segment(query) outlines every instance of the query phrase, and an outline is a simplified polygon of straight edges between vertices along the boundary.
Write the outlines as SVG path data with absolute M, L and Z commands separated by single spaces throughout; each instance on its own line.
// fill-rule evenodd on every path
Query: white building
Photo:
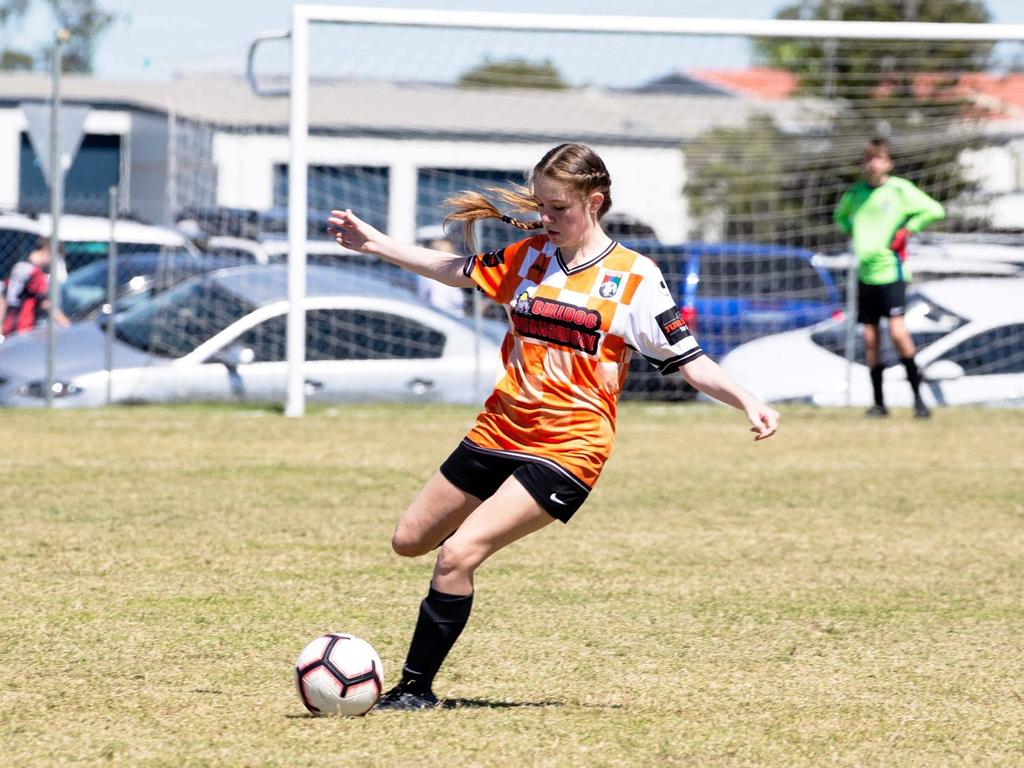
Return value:
M 677 77 L 669 90 L 616 91 L 592 89 L 561 91 L 491 89 L 479 90 L 379 82 L 313 83 L 310 96 L 309 209 L 318 213 L 337 206 L 351 207 L 397 236 L 411 240 L 418 226 L 438 222 L 443 197 L 470 184 L 496 182 L 525 173 L 553 144 L 579 140 L 594 146 L 608 164 L 613 180 L 613 211 L 648 222 L 664 242 L 688 239 L 692 229 L 686 197 L 685 143 L 715 126 L 739 126 L 754 114 L 768 114 L 784 129 L 803 132 L 821 123 L 827 105 L 801 99 L 758 100 Z M 256 97 L 242 79 L 227 77 L 192 77 L 164 83 L 112 82 L 69 76 L 62 83 L 65 102 L 92 107 L 85 124 L 85 140 L 67 179 L 68 210 L 95 202 L 98 211 L 105 211 L 108 186 L 120 182 L 125 211 L 150 222 L 171 223 L 182 209 L 214 206 L 264 211 L 287 205 L 288 99 Z M 39 208 L 45 189 L 28 139 L 21 103 L 43 103 L 49 95 L 49 78 L 37 75 L 0 75 L 0 210 Z M 1020 193 L 1024 179 L 1003 179 L 1006 162 L 987 158 L 979 167 L 992 166 L 1001 193 Z

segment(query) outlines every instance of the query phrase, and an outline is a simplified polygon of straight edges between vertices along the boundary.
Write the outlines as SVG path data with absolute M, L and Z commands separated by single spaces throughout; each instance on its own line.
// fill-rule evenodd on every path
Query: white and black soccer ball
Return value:
M 340 633 L 333 633 L 316 638 L 304 648 L 297 658 L 295 666 L 295 681 L 300 700 L 310 712 L 317 715 L 333 714 L 351 716 L 364 715 L 378 702 L 383 686 L 383 667 L 379 656 L 370 644 L 354 636 Z

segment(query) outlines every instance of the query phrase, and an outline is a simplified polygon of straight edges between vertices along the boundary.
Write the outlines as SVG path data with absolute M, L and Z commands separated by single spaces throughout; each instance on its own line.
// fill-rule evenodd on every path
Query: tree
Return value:
M 519 58 L 494 61 L 488 59 L 462 74 L 458 81 L 460 87 L 492 88 L 511 87 L 561 90 L 568 87 L 555 66 L 548 59 L 541 62 L 532 62 Z
M 4 40 L 0 47 L 0 70 L 23 70 L 32 68 L 32 55 L 16 49 L 9 48 Z M 0 31 L 6 32 L 6 27 L 12 22 L 24 16 L 28 9 L 29 0 L 0 0 Z
M 93 72 L 93 60 L 97 40 L 116 18 L 114 14 L 104 11 L 97 6 L 96 0 L 46 0 L 59 28 L 67 29 L 70 33 L 70 39 L 64 48 L 63 71 L 86 74 Z M 52 52 L 52 45 L 44 48 L 45 60 L 48 60 Z
M 96 0 L 44 0 L 55 21 L 56 28 L 64 28 L 70 32 L 70 39 L 64 49 L 63 68 L 64 72 L 92 73 L 96 41 L 117 17 L 99 8 Z M 35 62 L 48 62 L 52 53 L 53 43 L 41 47 L 36 57 L 26 52 L 4 47 L 0 52 L 0 69 L 32 69 Z M 0 30 L 16 19 L 23 17 L 30 7 L 30 0 L 0 0 Z
M 798 75 L 799 95 L 830 104 L 831 114 L 808 133 L 783 132 L 769 117 L 755 118 L 742 127 L 712 130 L 685 147 L 690 177 L 687 188 L 694 214 L 706 222 L 718 222 L 724 238 L 753 239 L 825 249 L 840 248 L 844 240 L 832 223 L 832 211 L 841 193 L 858 177 L 861 150 L 868 137 L 888 135 L 893 143 L 897 174 L 911 179 L 945 202 L 974 192 L 978 185 L 966 177 L 958 158 L 964 150 L 982 145 L 976 111 L 956 89 L 962 75 L 985 70 L 993 47 L 988 43 L 827 41 L 823 40 L 755 40 L 755 49 L 769 66 L 786 69 Z M 883 0 L 819 0 L 802 2 L 781 9 L 778 18 L 862 20 L 988 21 L 983 3 L 964 0 L 906 0 L 902 4 Z M 954 228 L 975 227 L 981 222 L 959 219 L 954 210 L 943 226 Z

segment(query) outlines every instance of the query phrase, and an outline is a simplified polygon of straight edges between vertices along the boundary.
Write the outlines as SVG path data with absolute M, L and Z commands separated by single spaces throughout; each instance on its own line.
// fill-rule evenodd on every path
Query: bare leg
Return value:
M 544 511 L 516 479 L 510 476 L 492 496 L 456 522 L 469 503 L 461 507 L 448 505 L 448 515 L 417 513 L 414 505 L 399 524 L 399 530 L 429 532 L 428 536 L 410 536 L 408 540 L 411 552 L 417 542 L 431 541 L 455 524 L 454 533 L 443 543 L 436 562 L 432 584 L 427 596 L 421 603 L 419 616 L 403 669 L 401 681 L 378 704 L 378 709 L 393 710 L 425 709 L 436 705 L 437 699 L 431 690 L 434 677 L 465 626 L 471 611 L 473 599 L 473 578 L 476 568 L 495 552 L 513 542 L 553 522 L 554 518 Z M 443 485 L 429 485 L 422 495 L 429 501 L 428 489 L 451 501 L 456 497 L 446 495 Z M 403 522 L 418 524 L 403 527 Z
M 481 500 L 457 488 L 438 471 L 427 483 L 397 523 L 392 538 L 392 547 L 397 554 L 408 557 L 413 557 L 428 553 L 459 527 L 466 518 L 481 504 Z
M 544 510 L 514 477 L 509 477 L 496 493 L 468 516 L 455 533 L 442 547 L 435 566 L 433 582 L 434 589 L 451 594 L 470 594 L 473 590 L 473 578 L 476 568 L 494 553 L 517 540 L 550 524 L 555 519 Z
M 912 337 L 906 329 L 905 318 L 901 316 L 889 318 L 889 330 L 890 336 L 901 358 L 913 358 L 916 353 L 916 349 Z

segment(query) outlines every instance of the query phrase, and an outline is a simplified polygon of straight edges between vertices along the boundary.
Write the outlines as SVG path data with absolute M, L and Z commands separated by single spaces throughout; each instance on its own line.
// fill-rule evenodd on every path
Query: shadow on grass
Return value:
M 557 700 L 527 701 L 504 701 L 483 699 L 460 698 L 443 699 L 436 709 L 501 709 L 562 707 L 566 706 L 566 702 Z M 614 704 L 575 704 L 571 706 L 580 706 L 586 708 L 619 709 L 622 705 Z M 286 719 L 320 719 L 320 717 L 311 713 L 296 713 L 286 715 Z
M 552 700 L 531 702 L 505 701 L 498 701 L 483 699 L 461 698 L 452 698 L 442 700 L 437 708 L 448 709 L 490 708 L 495 709 L 518 708 L 534 708 L 557 707 L 565 706 L 565 702 Z

